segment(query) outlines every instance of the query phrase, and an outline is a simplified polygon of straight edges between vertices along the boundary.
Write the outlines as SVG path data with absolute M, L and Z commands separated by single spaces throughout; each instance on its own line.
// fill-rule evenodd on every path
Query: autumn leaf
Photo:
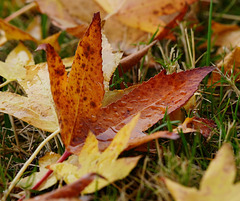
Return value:
M 138 115 L 132 119 L 130 123 L 126 124 L 115 136 L 111 143 L 104 152 L 100 153 L 98 145 L 98 141 L 95 136 L 90 132 L 82 149 L 79 156 L 73 155 L 66 161 L 60 164 L 55 164 L 50 166 L 50 167 L 58 177 L 63 179 L 67 184 L 75 182 L 79 178 L 88 173 L 96 172 L 104 177 L 105 179 L 98 178 L 87 187 L 82 193 L 92 193 L 117 180 L 122 179 L 127 176 L 130 172 L 136 165 L 141 156 L 124 158 L 117 159 L 121 152 L 126 148 L 132 131 L 136 125 L 139 115 Z M 76 160 L 78 162 L 72 162 Z
M 26 73 L 25 77 L 20 77 L 19 74 L 22 75 L 22 70 L 18 72 L 18 68 L 13 69 L 13 75 L 16 75 L 18 83 L 20 84 L 28 97 L 17 94 L 9 92 L 0 92 L 0 111 L 14 116 L 36 127 L 46 131 L 53 132 L 59 128 L 56 114 L 54 106 L 50 89 L 49 77 L 46 63 L 45 63 L 35 65 L 25 66 Z
M 31 40 L 36 42 L 36 39 L 34 38 L 29 34 L 14 26 L 6 22 L 2 19 L 0 19 L 0 29 L 4 31 L 5 33 L 5 37 L 6 35 L 7 40 L 13 40 L 11 39 L 18 40 Z
M 122 55 L 122 53 L 118 52 L 114 53 L 110 43 L 109 43 L 107 38 L 103 32 L 102 30 L 102 61 L 103 59 L 102 68 L 104 80 L 104 88 L 105 92 L 109 91 L 109 83 L 113 74 L 120 62 Z
M 67 73 L 61 59 L 50 45 L 42 46 L 47 52 L 48 67 L 51 83 L 51 88 L 55 104 L 57 109 L 61 131 L 61 135 L 66 147 L 73 141 L 79 140 L 83 143 L 89 130 L 89 121 L 95 121 L 96 117 L 96 114 L 101 106 L 101 102 L 104 95 L 102 64 L 102 59 L 101 52 L 102 48 L 101 43 L 102 43 L 101 36 L 101 26 L 100 15 L 99 13 L 94 16 L 94 19 L 88 30 L 83 38 L 80 42 L 76 51 L 74 61 L 68 78 Z
M 232 50 L 230 53 L 226 55 L 224 59 L 217 64 L 218 69 L 221 70 L 223 67 L 223 74 L 229 76 L 227 77 L 236 76 L 233 81 L 239 82 L 240 80 L 240 58 L 239 60 L 240 52 L 240 44 Z M 212 75 L 209 79 L 209 84 L 217 84 L 221 79 L 221 75 L 219 72 L 215 71 L 213 71 Z
M 5 61 L 5 62 L 0 61 L 0 75 L 9 81 L 11 81 L 19 79 L 23 79 L 26 75 L 26 70 L 24 67 L 27 65 L 33 65 L 34 63 L 33 57 L 30 51 L 21 43 L 19 43 L 19 45 L 10 52 Z
M 234 48 L 240 43 L 239 36 L 240 32 L 240 28 L 238 25 L 234 24 L 223 24 L 213 21 L 212 24 L 212 28 L 213 34 L 212 39 L 215 45 L 220 47 L 218 53 L 223 52 L 224 47 L 229 49 Z
M 168 25 L 172 21 L 173 21 L 175 17 L 179 15 L 179 13 L 183 11 L 187 3 L 193 3 L 194 0 L 183 1 L 175 0 L 171 1 L 167 0 L 162 1 L 156 0 L 152 0 L 147 2 L 143 0 L 139 0 L 119 1 L 117 0 L 109 2 L 108 0 L 96 0 L 105 10 L 107 12 L 110 14 L 116 15 L 117 19 L 122 23 L 134 28 L 137 28 L 147 32 L 154 33 L 158 27 L 160 28 L 159 32 L 164 29 L 164 26 Z M 108 6 L 105 4 L 108 3 Z
M 97 115 L 97 121 L 92 124 L 91 130 L 95 132 L 94 125 L 101 125 L 101 131 L 100 128 L 97 132 L 102 134 L 96 137 L 100 140 L 110 140 L 114 135 L 114 130 L 115 132 L 126 122 L 139 112 L 141 112 L 141 116 L 137 125 L 138 130 L 145 131 L 163 117 L 167 109 L 168 113 L 171 113 L 185 104 L 197 89 L 199 84 L 204 77 L 215 68 L 212 67 L 204 67 L 178 73 L 174 73 L 170 75 L 166 75 L 166 71 L 163 71 L 154 77 L 135 88 L 128 93 L 122 96 L 122 98 L 100 109 L 99 113 Z M 107 116 L 103 114 L 108 114 Z
M 133 48 L 132 44 L 142 41 L 147 41 L 148 36 L 147 32 L 154 33 L 159 27 L 159 36 L 162 33 L 168 34 L 167 33 L 165 28 L 170 29 L 176 25 L 176 21 L 182 19 L 187 10 L 187 4 L 193 4 L 196 0 L 167 1 L 153 0 L 150 2 L 145 2 L 140 0 L 136 1 L 97 1 L 91 0 L 87 1 L 81 0 L 55 0 L 47 1 L 41 0 L 36 0 L 42 13 L 45 13 L 52 19 L 55 24 L 63 29 L 72 28 L 68 30 L 76 36 L 81 37 L 87 24 L 91 22 L 92 15 L 96 12 L 100 12 L 103 18 L 107 17 L 104 27 L 106 35 L 115 50 L 119 48 L 125 51 Z M 76 29 L 72 29 L 78 25 L 80 26 Z M 80 34 L 77 31 L 79 29 Z
M 232 149 L 229 144 L 224 144 L 217 154 L 215 158 L 211 162 L 207 170 L 204 175 L 200 184 L 199 190 L 193 187 L 186 187 L 179 184 L 171 180 L 166 178 L 164 179 L 167 187 L 176 201 L 193 201 L 191 200 L 200 201 L 211 201 L 215 200 L 228 201 L 239 201 L 239 197 L 240 183 L 234 183 L 236 175 L 236 166 L 234 160 L 234 154 Z
M 146 130 L 153 125 L 163 117 L 167 109 L 169 114 L 184 105 L 191 97 L 197 89 L 200 82 L 206 75 L 214 69 L 214 67 L 207 67 L 194 69 L 190 71 L 175 73 L 168 75 L 163 71 L 143 84 L 139 85 L 116 101 L 102 107 L 102 103 L 104 91 L 103 86 L 103 78 L 101 53 L 101 34 L 100 15 L 96 14 L 91 25 L 83 38 L 80 42 L 76 52 L 71 72 L 68 77 L 61 59 L 50 45 L 43 45 L 40 47 L 46 49 L 47 53 L 47 58 L 51 82 L 51 89 L 56 106 L 61 129 L 61 135 L 66 148 L 71 152 L 76 153 L 80 151 L 84 143 L 89 130 L 94 133 L 99 141 L 101 150 L 105 149 L 118 131 L 139 112 L 142 113 L 135 131 L 133 133 L 130 141 L 145 137 L 151 139 L 141 132 Z
M 32 54 L 20 43 L 8 56 L 5 62 L 0 62 L 0 75 L 6 78 L 8 81 L 17 80 L 25 92 L 27 97 L 8 92 L 0 92 L 0 111 L 14 116 L 31 124 L 36 127 L 46 131 L 53 132 L 59 127 L 50 89 L 49 73 L 48 72 L 46 63 L 42 63 L 34 66 L 33 61 Z M 122 54 L 120 53 L 113 53 L 110 45 L 104 35 L 103 33 L 103 40 L 102 44 L 103 48 L 102 52 L 103 58 L 103 65 L 104 85 L 106 91 L 109 87 L 109 81 L 113 72 L 117 66 Z M 65 58 L 63 61 L 64 65 L 68 66 L 72 65 L 73 58 Z
M 22 30 L 6 22 L 2 19 L 0 19 L 0 30 L 2 30 L 5 32 L 5 36 L 7 40 L 30 40 L 36 42 L 37 44 L 48 43 L 55 47 L 55 48 L 58 52 L 60 49 L 60 47 L 57 40 L 60 34 L 61 33 L 57 33 L 48 37 L 44 39 L 37 39 L 30 35 L 29 33 Z M 32 26 L 34 25 L 30 24 L 29 26 L 31 26 L 26 30 L 29 31 L 31 33 L 33 28 Z M 39 26 L 39 24 L 34 24 L 35 26 Z
M 18 186 L 25 189 L 30 189 L 46 174 L 48 170 L 47 167 L 48 166 L 57 162 L 57 161 L 60 157 L 60 155 L 52 152 L 51 152 L 49 153 L 48 153 L 43 157 L 39 159 L 39 172 L 36 172 L 31 175 L 20 180 L 17 185 Z M 53 175 L 52 175 L 44 182 L 43 182 L 38 190 L 42 190 L 48 188 L 53 185 L 57 182 L 57 178 Z
M 35 201 L 39 200 L 44 201 L 60 201 L 58 200 L 65 201 L 81 201 L 81 200 L 77 198 L 82 191 L 87 186 L 97 177 L 101 177 L 101 176 L 94 173 L 90 173 L 90 174 L 85 175 L 79 179 L 75 182 L 69 185 L 67 185 L 61 188 L 50 192 L 42 195 L 40 195 L 30 199 L 27 199 L 27 201 Z

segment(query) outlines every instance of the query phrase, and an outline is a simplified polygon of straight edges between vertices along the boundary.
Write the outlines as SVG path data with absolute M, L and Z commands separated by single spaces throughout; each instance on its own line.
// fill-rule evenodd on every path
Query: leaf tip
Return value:
M 45 44 L 40 44 L 35 51 L 44 50 L 46 51 L 49 45 L 50 44 L 47 44 L 43 43 Z

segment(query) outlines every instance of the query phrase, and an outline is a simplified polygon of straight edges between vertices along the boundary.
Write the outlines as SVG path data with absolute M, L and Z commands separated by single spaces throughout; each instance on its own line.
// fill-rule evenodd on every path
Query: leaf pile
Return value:
M 60 189 L 27 200 L 38 200 L 49 201 L 64 200 L 68 201 L 81 200 L 78 195 L 93 193 L 118 180 L 125 178 L 136 166 L 141 157 L 135 150 L 131 150 L 134 156 L 128 157 L 121 157 L 122 152 L 135 148 L 150 152 L 157 148 L 161 165 L 165 165 L 160 152 L 165 150 L 159 146 L 157 138 L 166 138 L 174 145 L 171 140 L 181 139 L 183 143 L 177 141 L 179 148 L 183 145 L 187 152 L 185 133 L 198 132 L 209 140 L 216 125 L 214 121 L 198 117 L 186 118 L 184 122 L 173 128 L 169 118 L 179 117 L 178 112 L 190 101 L 192 105 L 196 105 L 194 93 L 198 90 L 200 82 L 216 67 L 201 67 L 170 74 L 163 70 L 146 81 L 121 90 L 111 90 L 109 86 L 113 76 L 118 76 L 116 70 L 121 69 L 123 73 L 139 62 L 158 41 L 167 35 L 173 27 L 177 26 L 177 21 L 182 19 L 189 8 L 196 0 L 167 1 L 152 0 L 148 2 L 141 0 L 120 1 L 96 0 L 85 1 L 61 0 L 36 0 L 34 4 L 39 6 L 40 12 L 47 14 L 55 25 L 80 38 L 74 57 L 63 59 L 58 54 L 60 47 L 57 42 L 60 32 L 43 40 L 39 30 L 36 35 L 31 24 L 25 32 L 0 19 L 0 28 L 5 34 L 5 40 L 20 40 L 19 44 L 8 56 L 5 62 L 0 62 L 0 75 L 7 80 L 0 86 L 2 87 L 12 82 L 16 82 L 21 89 L 14 91 L 10 88 L 0 92 L 0 111 L 20 119 L 40 129 L 51 132 L 60 131 L 62 140 L 65 150 L 63 156 L 53 153 L 49 153 L 39 160 L 39 171 L 16 182 L 18 187 L 37 190 L 47 189 L 59 181 L 64 181 L 67 185 Z M 231 148 L 228 144 L 224 144 L 210 165 L 203 178 L 199 189 L 184 187 L 166 178 L 163 179 L 175 200 L 239 200 L 237 194 L 238 184 L 233 184 L 236 172 L 233 155 Z M 231 86 L 239 79 L 239 47 L 236 46 L 217 67 L 222 69 Z M 26 47 L 22 44 L 21 40 L 31 40 L 38 44 L 38 50 L 45 50 L 47 58 L 47 63 L 34 64 L 33 56 Z M 143 48 L 136 52 L 132 45 L 148 38 L 148 33 L 155 33 L 150 42 Z M 214 72 L 211 76 L 211 83 L 217 85 L 222 78 Z M 215 36 L 225 31 L 222 25 L 215 23 Z M 162 128 L 156 126 L 163 119 L 169 130 L 154 131 Z M 229 26 L 234 32 L 239 30 L 237 26 Z M 134 52 L 121 60 L 121 56 L 130 53 Z M 49 179 L 41 183 L 44 179 L 53 172 Z M 62 157 L 72 155 L 63 162 Z M 224 187 L 220 181 L 226 180 Z M 100 12 L 105 20 L 101 21 Z M 36 27 L 40 26 L 35 18 Z M 115 51 L 117 48 L 125 52 Z

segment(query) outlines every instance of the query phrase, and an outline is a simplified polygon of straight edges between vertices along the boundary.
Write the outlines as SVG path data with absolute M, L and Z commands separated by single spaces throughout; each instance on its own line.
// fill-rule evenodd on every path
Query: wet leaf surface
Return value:
M 167 109 L 168 114 L 183 106 L 191 97 L 198 88 L 199 84 L 206 75 L 212 71 L 215 67 L 208 67 L 198 68 L 184 72 L 176 73 L 168 75 L 163 71 L 143 84 L 139 85 L 127 94 L 120 96 L 113 102 L 104 107 L 101 107 L 104 94 L 101 49 L 101 36 L 100 15 L 96 14 L 90 27 L 79 44 L 75 57 L 71 71 L 68 77 L 61 59 L 50 45 L 44 45 L 40 48 L 46 49 L 50 76 L 52 93 L 57 109 L 63 142 L 69 151 L 76 153 L 80 151 L 83 146 L 89 130 L 95 134 L 100 142 L 100 146 L 101 150 L 107 147 L 118 131 L 127 123 L 140 111 L 141 115 L 137 125 L 131 136 L 131 140 L 140 137 L 142 142 L 147 142 L 141 138 L 150 139 L 143 132 L 160 120 L 162 119 Z

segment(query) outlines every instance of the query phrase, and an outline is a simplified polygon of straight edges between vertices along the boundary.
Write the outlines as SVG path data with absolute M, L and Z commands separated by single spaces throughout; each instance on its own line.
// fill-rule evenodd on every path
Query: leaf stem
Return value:
M 57 130 L 47 137 L 37 148 L 31 156 L 25 163 L 24 165 L 15 177 L 13 181 L 11 183 L 9 187 L 4 193 L 3 197 L 2 197 L 1 201 L 6 201 L 7 198 L 10 193 L 15 186 L 22 175 L 27 168 L 37 155 L 40 151 L 45 145 L 45 144 L 58 134 L 60 131 L 60 129 L 57 129 Z
M 38 181 L 32 188 L 32 190 L 37 190 L 42 183 L 52 174 L 53 170 L 48 170 L 48 172 L 41 178 L 42 179 Z M 60 163 L 64 161 L 65 159 L 66 161 L 66 158 L 72 154 L 71 152 L 67 151 L 66 150 L 56 163 Z M 25 197 L 25 195 L 24 195 L 19 199 L 18 200 L 18 201 L 22 201 Z

